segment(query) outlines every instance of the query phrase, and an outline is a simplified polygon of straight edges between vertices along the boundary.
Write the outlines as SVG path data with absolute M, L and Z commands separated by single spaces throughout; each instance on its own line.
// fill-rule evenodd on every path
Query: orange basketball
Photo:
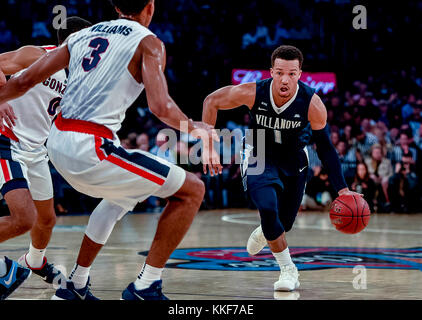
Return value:
M 330 209 L 330 216 L 331 222 L 335 227 L 339 231 L 348 234 L 354 234 L 358 233 L 364 229 L 368 225 L 370 218 L 370 214 L 371 214 L 368 203 L 364 199 L 363 197 L 356 195 L 341 195 L 332 202 Z

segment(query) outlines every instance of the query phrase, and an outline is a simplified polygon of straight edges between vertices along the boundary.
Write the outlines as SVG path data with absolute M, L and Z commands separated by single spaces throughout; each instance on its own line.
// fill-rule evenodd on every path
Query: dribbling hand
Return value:
M 339 196 L 344 195 L 353 195 L 363 197 L 363 194 L 352 191 L 347 188 L 345 188 L 343 189 L 338 192 Z

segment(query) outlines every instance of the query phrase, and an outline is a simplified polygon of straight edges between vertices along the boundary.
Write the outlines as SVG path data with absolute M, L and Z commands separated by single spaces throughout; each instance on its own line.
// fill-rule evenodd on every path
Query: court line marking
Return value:
M 228 222 L 229 223 L 233 223 L 251 225 L 258 226 L 260 220 L 249 220 L 243 218 L 251 218 L 251 216 L 257 216 L 254 214 L 244 213 L 246 214 L 237 214 L 225 215 L 221 217 L 222 221 Z M 409 234 L 422 235 L 422 231 L 414 230 L 405 230 L 389 229 L 385 229 L 365 228 L 364 232 L 383 233 Z M 295 224 L 292 229 L 309 230 L 332 231 L 338 232 L 334 227 L 324 226 L 303 226 Z

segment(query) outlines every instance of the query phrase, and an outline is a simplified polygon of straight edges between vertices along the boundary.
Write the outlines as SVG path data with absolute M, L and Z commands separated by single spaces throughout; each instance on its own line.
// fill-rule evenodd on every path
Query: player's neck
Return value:
M 274 102 L 277 107 L 280 108 L 293 98 L 294 95 L 296 91 L 296 88 L 293 93 L 286 97 L 281 97 L 277 94 L 274 92 L 274 88 L 272 92 Z
M 143 26 L 147 27 L 147 20 L 142 17 L 142 15 L 135 16 L 131 15 L 124 15 L 122 14 L 118 17 L 121 19 L 125 19 L 137 22 L 141 24 Z

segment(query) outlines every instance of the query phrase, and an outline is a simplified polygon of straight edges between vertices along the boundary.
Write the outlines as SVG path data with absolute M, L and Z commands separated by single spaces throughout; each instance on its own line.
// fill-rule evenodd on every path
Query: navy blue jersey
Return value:
M 255 105 L 250 111 L 252 121 L 250 127 L 254 136 L 253 139 L 247 137 L 247 142 L 253 146 L 252 155 L 257 156 L 256 152 L 261 149 L 256 147 L 258 143 L 262 143 L 262 140 L 257 140 L 257 129 L 265 129 L 265 159 L 278 167 L 288 176 L 300 174 L 299 170 L 308 164 L 307 157 L 304 150 L 305 146 L 310 142 L 312 132 L 308 118 L 308 112 L 310 103 L 315 91 L 304 83 L 299 80 L 297 94 L 295 99 L 291 103 L 279 108 L 275 105 L 272 94 L 272 78 L 257 82 Z

